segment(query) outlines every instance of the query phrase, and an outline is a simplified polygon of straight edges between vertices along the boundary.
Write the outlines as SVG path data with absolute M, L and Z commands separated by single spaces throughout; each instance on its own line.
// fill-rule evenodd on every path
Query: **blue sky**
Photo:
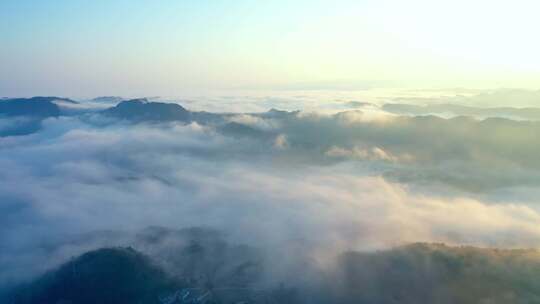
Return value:
M 540 48 L 534 33 L 540 24 L 535 14 L 540 7 L 535 1 L 446 1 L 415 0 L 411 1 L 211 1 L 25 1 L 5 0 L 0 3 L 0 36 L 2 43 L 0 50 L 0 95 L 98 95 L 109 94 L 176 95 L 188 90 L 210 91 L 219 89 L 305 87 L 314 88 L 363 87 L 373 85 L 424 88 L 443 87 L 497 88 L 502 87 L 534 88 L 540 79 L 540 62 L 537 58 Z

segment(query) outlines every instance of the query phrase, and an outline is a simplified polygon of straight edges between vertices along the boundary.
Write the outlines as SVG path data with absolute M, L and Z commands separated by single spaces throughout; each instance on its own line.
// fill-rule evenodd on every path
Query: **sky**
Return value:
M 189 92 L 208 92 L 218 90 L 264 89 L 281 90 L 359 90 L 376 87 L 441 88 L 519 88 L 536 89 L 540 79 L 540 43 L 536 36 L 540 21 L 536 15 L 540 8 L 538 1 L 519 0 L 515 1 L 431 1 L 423 0 L 401 1 L 342 0 L 332 1 L 283 0 L 269 1 L 161 1 L 3 0 L 0 4 L 0 96 L 60 95 L 64 96 L 143 95 L 177 96 Z

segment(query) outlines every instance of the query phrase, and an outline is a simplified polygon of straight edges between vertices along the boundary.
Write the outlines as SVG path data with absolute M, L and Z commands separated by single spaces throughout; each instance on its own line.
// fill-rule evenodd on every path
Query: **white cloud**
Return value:
M 371 250 L 409 242 L 425 241 L 505 247 L 540 246 L 539 210 L 529 198 L 527 205 L 520 200 L 519 193 L 532 193 L 522 180 L 534 184 L 535 169 L 517 166 L 501 147 L 509 138 L 501 135 L 490 149 L 477 145 L 477 140 L 487 140 L 478 129 L 478 122 L 469 122 L 474 128 L 461 132 L 459 121 L 398 119 L 380 125 L 360 120 L 352 124 L 342 124 L 345 114 L 277 116 L 270 121 L 255 115 L 237 115 L 234 120 L 256 127 L 272 135 L 267 138 L 235 138 L 222 135 L 218 126 L 191 124 L 95 124 L 93 119 L 72 117 L 46 120 L 42 131 L 28 136 L 0 138 L 0 220 L 4 226 L 1 232 L 0 268 L 6 269 L 0 276 L 0 281 L 45 269 L 60 261 L 59 256 L 41 250 L 40 244 L 47 239 L 65 239 L 69 235 L 99 230 L 134 231 L 153 225 L 175 228 L 198 226 L 211 227 L 225 232 L 234 242 L 254 244 L 262 248 L 288 248 L 296 243 L 309 244 L 310 254 L 320 262 L 345 250 Z M 506 169 L 504 177 L 523 187 L 505 194 L 482 192 L 476 195 L 461 191 L 440 192 L 431 182 L 437 178 L 447 185 L 456 182 L 447 178 L 463 178 L 458 182 L 485 181 L 497 166 L 489 167 L 493 162 Z M 524 158 L 533 144 L 515 147 L 521 158 L 534 164 L 534 159 Z M 473 158 L 468 158 L 468 148 L 474 148 Z M 510 126 L 524 128 L 531 126 L 518 123 Z M 410 181 L 411 172 L 420 176 Z M 388 178 L 390 170 L 398 178 Z M 418 187 L 417 180 L 428 182 Z M 435 132 L 424 127 L 440 128 Z M 503 130 L 509 126 L 497 125 Z M 516 139 L 528 142 L 526 137 Z M 504 179 L 500 183 L 511 184 Z
M 395 155 L 381 148 L 377 147 L 368 148 L 356 147 L 349 149 L 336 146 L 332 146 L 325 154 L 331 157 L 346 158 L 359 160 L 374 161 L 379 161 L 396 162 L 394 163 L 403 162 L 410 162 L 414 160 L 413 157 L 407 154 L 399 155 Z
M 229 118 L 229 121 L 238 123 L 253 127 L 261 130 L 268 131 L 274 130 L 278 128 L 279 124 L 275 120 L 263 118 L 257 116 L 246 114 L 237 114 Z
M 278 149 L 285 149 L 288 147 L 288 143 L 287 138 L 285 134 L 280 134 L 275 138 L 274 143 L 274 147 Z

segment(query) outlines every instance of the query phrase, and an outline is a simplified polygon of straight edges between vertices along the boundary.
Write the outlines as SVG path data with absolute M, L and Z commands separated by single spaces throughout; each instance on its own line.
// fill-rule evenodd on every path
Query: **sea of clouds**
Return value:
M 131 244 L 131 236 L 151 226 L 173 229 L 201 227 L 219 231 L 228 242 L 253 246 L 271 254 L 275 263 L 274 272 L 284 276 L 307 257 L 316 270 L 330 267 L 335 256 L 347 251 L 371 251 L 414 242 L 439 242 L 505 248 L 540 247 L 540 210 L 537 199 L 540 180 L 540 122 L 492 118 L 419 116 L 388 113 L 371 104 L 341 100 L 332 110 L 284 112 L 237 111 L 226 115 L 222 124 L 190 122 L 138 123 L 107 118 L 95 112 L 46 119 L 37 133 L 0 138 L 0 266 L 0 284 L 25 280 L 56 266 L 73 256 L 94 248 Z M 0 119 L 0 128 L 21 120 Z

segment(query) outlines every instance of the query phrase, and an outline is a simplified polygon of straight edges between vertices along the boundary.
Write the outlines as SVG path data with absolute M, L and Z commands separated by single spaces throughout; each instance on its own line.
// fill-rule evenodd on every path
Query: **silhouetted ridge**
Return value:
M 43 118 L 50 117 L 56 117 L 60 115 L 60 109 L 53 101 L 61 101 L 73 103 L 77 102 L 68 99 L 53 97 L 33 97 L 31 98 L 24 98 L 6 99 L 0 101 L 0 115 L 3 115 L 11 117 L 16 116 L 27 116 Z
M 163 271 L 151 264 L 147 257 L 130 248 L 109 248 L 88 252 L 65 264 L 55 271 L 47 274 L 29 285 L 19 289 L 13 298 L 13 303 L 17 304 L 70 303 L 85 304 L 152 303 L 156 303 L 160 293 L 176 287 Z
M 540 303 L 540 253 L 535 250 L 506 250 L 470 247 L 452 247 L 441 244 L 431 244 L 419 243 L 373 253 L 349 252 L 340 257 L 339 267 L 344 283 L 338 288 L 335 303 L 400 303 L 404 304 L 433 303 L 449 304 L 454 303 L 470 304 L 483 303 Z
M 104 114 L 132 121 L 191 121 L 191 113 L 181 106 L 177 104 L 156 102 L 150 102 L 146 99 L 131 99 L 133 100 L 122 101 L 117 105 L 104 111 Z
M 220 239 L 218 234 L 199 229 L 173 231 L 157 227 L 143 231 L 139 238 L 157 248 L 164 244 L 176 244 L 181 245 L 157 255 L 159 260 L 168 260 L 167 269 L 175 273 L 174 279 L 152 264 L 147 257 L 130 248 L 102 249 L 86 253 L 31 283 L 17 289 L 5 303 L 15 304 L 70 303 L 86 304 L 95 303 L 161 303 L 176 304 L 199 303 L 214 304 L 237 303 L 309 303 L 313 304 L 334 303 L 426 304 L 430 303 L 451 304 L 455 303 L 466 304 L 489 303 L 501 304 L 514 303 L 540 303 L 540 253 L 536 250 L 510 250 L 468 247 L 452 247 L 441 244 L 431 244 L 419 243 L 376 252 L 346 252 L 339 257 L 334 270 L 322 277 L 312 286 L 294 286 L 302 282 L 303 273 L 292 277 L 280 287 L 254 285 L 263 270 L 253 255 L 257 252 L 241 246 L 229 246 Z

